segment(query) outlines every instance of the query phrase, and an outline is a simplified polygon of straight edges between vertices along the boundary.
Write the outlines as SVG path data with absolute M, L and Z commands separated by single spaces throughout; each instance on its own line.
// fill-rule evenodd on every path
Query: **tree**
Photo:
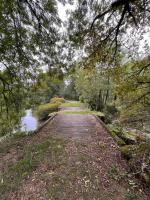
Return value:
M 62 93 L 61 91 L 62 96 L 66 99 L 73 100 L 79 100 L 79 97 L 76 91 L 75 84 L 75 79 L 74 74 L 70 74 L 72 75 L 68 75 L 66 79 L 65 81 L 64 79 L 64 85 Z
M 121 67 L 113 69 L 112 73 L 112 77 L 115 84 L 115 93 L 117 97 L 118 106 L 120 107 L 121 114 L 122 118 L 128 122 L 141 122 L 148 121 L 149 119 L 149 115 L 150 95 L 150 85 L 149 76 L 150 72 L 149 67 L 150 66 L 149 57 L 147 57 L 139 61 L 131 62 L 130 62 Z
M 79 96 L 80 100 L 85 102 L 86 103 L 93 109 L 99 111 L 104 111 L 109 103 L 112 101 L 112 83 L 110 79 L 109 75 L 106 71 L 98 69 L 87 69 L 77 68 L 76 75 L 76 89 Z
M 117 60 L 118 53 L 122 52 L 129 56 L 137 56 L 141 43 L 139 42 L 149 30 L 148 24 L 150 23 L 150 17 L 149 19 L 150 9 L 150 5 L 148 0 L 132 0 L 98 1 L 88 1 L 78 1 L 76 10 L 71 13 L 70 18 L 68 30 L 71 39 L 73 44 L 73 49 L 76 45 L 77 49 L 81 48 L 86 55 L 87 59 L 94 59 L 97 63 L 100 56 L 107 63 L 110 59 L 110 63 Z M 150 48 L 147 43 L 143 38 L 143 44 L 145 41 L 145 45 L 143 48 L 143 50 L 145 46 L 145 51 Z M 129 50 L 132 46 L 132 50 L 131 55 Z
M 47 103 L 49 102 L 52 97 L 61 95 L 61 91 L 63 86 L 64 88 L 63 82 L 64 84 L 63 78 L 64 80 L 64 75 L 62 71 L 54 68 L 44 73 L 42 72 L 39 74 L 36 81 L 31 87 L 29 100 L 30 106 L 32 106 L 34 107 L 40 104 Z
M 8 127 L 10 123 L 11 130 L 14 128 L 11 122 L 16 117 L 19 121 L 20 113 L 25 106 L 24 101 L 28 99 L 30 88 L 35 81 L 39 74 L 39 70 L 43 65 L 49 68 L 55 65 L 59 70 L 60 62 L 59 56 L 60 51 L 57 44 L 61 37 L 59 33 L 59 26 L 61 26 L 61 22 L 57 13 L 57 4 L 55 0 L 38 1 L 32 0 L 1 0 L 0 3 L 0 70 L 0 96 L 1 118 L 1 122 Z M 6 117 L 10 119 L 5 121 Z M 17 116 L 16 111 L 18 114 Z
M 40 66 L 44 64 L 45 65 L 51 66 L 58 63 L 58 57 L 56 51 L 57 51 L 56 44 L 59 40 L 58 27 L 60 24 L 60 20 L 57 13 L 57 3 L 53 0 L 42 1 L 40 2 L 28 0 L 20 0 L 6 1 L 2 0 L 0 4 L 0 35 L 1 39 L 0 48 L 1 55 L 0 59 L 0 63 L 1 71 L 6 70 L 9 77 L 15 77 L 17 82 L 21 82 L 26 83 L 30 79 L 36 78 L 36 75 Z M 7 86 L 7 79 L 0 74 L 0 81 L 3 85 Z

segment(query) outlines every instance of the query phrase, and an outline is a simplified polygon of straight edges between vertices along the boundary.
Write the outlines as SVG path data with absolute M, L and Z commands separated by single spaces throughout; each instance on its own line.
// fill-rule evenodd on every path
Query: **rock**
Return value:
M 136 144 L 137 142 L 137 137 L 136 133 L 133 132 L 123 131 L 120 137 L 125 141 L 125 143 L 129 145 L 130 144 Z
M 127 144 L 120 138 L 120 136 L 119 138 L 115 132 L 110 130 L 110 133 L 113 138 L 119 146 L 123 146 Z

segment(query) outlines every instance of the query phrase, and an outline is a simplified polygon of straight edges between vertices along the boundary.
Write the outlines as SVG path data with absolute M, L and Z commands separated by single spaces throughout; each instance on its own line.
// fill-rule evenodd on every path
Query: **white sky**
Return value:
M 76 6 L 74 5 L 76 4 L 71 5 L 69 4 L 65 4 L 65 6 L 61 3 L 59 2 L 57 3 L 58 7 L 58 13 L 60 17 L 60 18 L 63 22 L 67 20 L 67 16 L 66 11 L 69 10 L 74 10 Z

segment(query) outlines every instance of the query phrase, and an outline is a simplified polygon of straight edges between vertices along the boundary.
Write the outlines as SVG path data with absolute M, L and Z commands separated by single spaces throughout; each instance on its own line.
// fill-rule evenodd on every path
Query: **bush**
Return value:
M 59 107 L 60 103 L 49 103 L 41 105 L 38 107 L 37 114 L 40 120 L 46 119 L 50 113 L 55 112 L 57 112 Z
M 51 99 L 50 102 L 51 103 L 65 103 L 65 99 L 63 98 L 57 97 L 55 97 Z
M 109 104 L 111 105 L 107 105 L 106 108 L 106 109 L 108 112 L 109 113 L 113 115 L 114 115 L 118 112 L 117 108 L 113 105 Z

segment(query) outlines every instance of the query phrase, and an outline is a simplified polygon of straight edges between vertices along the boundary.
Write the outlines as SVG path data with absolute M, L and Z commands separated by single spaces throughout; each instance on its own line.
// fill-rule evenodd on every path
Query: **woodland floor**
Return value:
M 12 141 L 8 141 L 0 145 L 0 157 L 1 161 L 0 165 L 1 175 L 0 184 L 1 200 L 62 200 L 144 200 L 150 200 L 148 189 L 143 189 L 143 186 L 129 172 L 126 161 L 122 158 L 117 145 L 106 130 L 93 115 L 71 114 L 66 114 L 60 113 L 51 121 L 40 130 L 37 134 L 20 138 L 16 138 Z M 81 108 L 67 108 L 67 110 L 79 111 Z

